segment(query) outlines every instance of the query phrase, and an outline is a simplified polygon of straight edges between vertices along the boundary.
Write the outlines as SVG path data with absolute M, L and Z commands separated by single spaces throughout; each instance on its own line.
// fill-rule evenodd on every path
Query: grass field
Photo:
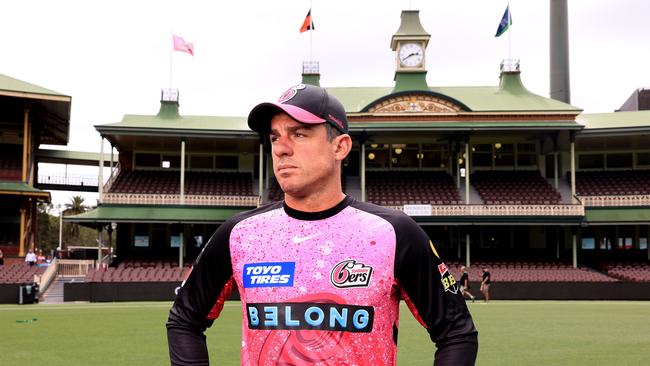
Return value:
M 479 365 L 650 365 L 650 302 L 606 302 L 496 301 L 489 304 L 477 303 L 469 305 L 479 332 Z M 0 306 L 0 366 L 46 365 L 144 365 L 148 366 L 168 364 L 165 324 L 170 303 L 125 303 Z M 221 317 L 207 333 L 212 363 L 216 365 L 239 365 L 240 323 L 241 310 L 238 302 L 227 303 Z M 431 365 L 433 346 L 426 333 L 403 305 L 399 341 L 398 365 Z

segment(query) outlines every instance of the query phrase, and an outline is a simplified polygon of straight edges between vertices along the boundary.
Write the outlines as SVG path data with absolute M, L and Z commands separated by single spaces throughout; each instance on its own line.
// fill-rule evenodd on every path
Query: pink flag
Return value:
M 182 38 L 175 35 L 173 35 L 173 44 L 174 50 L 184 52 L 186 52 L 193 56 L 194 54 L 194 48 L 192 43 L 187 42 Z

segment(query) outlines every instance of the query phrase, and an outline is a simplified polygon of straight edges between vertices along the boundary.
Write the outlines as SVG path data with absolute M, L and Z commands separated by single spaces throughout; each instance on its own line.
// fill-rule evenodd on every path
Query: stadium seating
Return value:
M 0 267 L 0 284 L 19 284 L 30 283 L 34 282 L 34 275 L 44 273 L 46 268 L 42 267 L 34 266 L 30 266 L 24 262 L 18 263 L 8 264 L 4 266 Z
M 167 261 L 137 261 L 133 260 L 123 262 L 116 267 L 109 267 L 105 269 L 90 270 L 85 277 L 85 282 L 181 282 L 189 268 L 190 263 L 184 267 L 182 273 L 180 272 L 177 264 Z
M 492 281 L 499 282 L 617 282 L 618 280 L 594 270 L 586 268 L 573 268 L 572 265 L 556 262 L 477 262 L 472 264 L 468 271 L 470 281 L 482 281 L 482 269 L 487 268 L 491 275 Z M 460 278 L 460 263 L 449 262 L 448 266 L 455 278 Z
M 582 171 L 576 172 L 576 189 L 577 195 L 584 196 L 623 195 L 646 195 L 650 194 L 650 170 L 623 170 L 619 171 Z M 570 182 L 570 175 L 568 179 Z
M 607 265 L 607 272 L 609 276 L 619 279 L 623 281 L 636 282 L 650 282 L 650 263 L 615 263 Z
M 395 206 L 410 204 L 457 205 L 461 202 L 459 194 L 451 176 L 445 172 L 437 171 L 368 171 L 366 177 L 366 184 L 367 200 L 380 205 Z
M 253 196 L 252 179 L 251 173 L 237 172 L 203 172 L 187 171 L 185 175 L 185 194 L 192 195 Z M 122 171 L 115 181 L 110 190 L 111 193 L 133 193 L 156 194 L 180 194 L 180 180 L 178 171 L 159 171 L 135 170 L 133 171 Z
M 471 181 L 481 197 L 487 205 L 500 204 L 532 204 L 536 205 L 547 204 L 558 204 L 561 200 L 561 194 L 555 190 L 547 180 L 542 177 L 538 170 L 533 171 L 479 171 L 471 175 Z
M 20 180 L 22 176 L 22 145 L 0 144 L 0 180 Z

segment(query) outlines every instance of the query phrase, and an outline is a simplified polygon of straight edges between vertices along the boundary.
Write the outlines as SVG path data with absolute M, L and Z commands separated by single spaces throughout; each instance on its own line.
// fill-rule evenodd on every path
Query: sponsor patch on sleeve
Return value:
M 243 284 L 244 288 L 273 287 L 293 287 L 295 268 L 295 262 L 268 262 L 266 263 L 255 263 L 245 264 L 243 268 Z

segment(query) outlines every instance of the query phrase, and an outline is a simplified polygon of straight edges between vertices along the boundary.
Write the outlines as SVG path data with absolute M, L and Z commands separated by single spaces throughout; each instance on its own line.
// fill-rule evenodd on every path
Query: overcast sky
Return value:
M 264 100 L 274 100 L 289 86 L 299 81 L 302 61 L 309 58 L 310 33 L 298 33 L 310 5 L 310 0 L 167 1 L 122 1 L 22 0 L 0 4 L 1 22 L 0 73 L 72 96 L 69 150 L 98 151 L 99 136 L 92 125 L 121 121 L 123 114 L 156 114 L 159 106 L 160 89 L 169 85 L 171 37 L 172 32 L 195 44 L 195 56 L 173 52 L 173 86 L 180 90 L 181 114 L 246 116 L 253 105 Z M 429 86 L 478 86 L 498 84 L 499 64 L 508 54 L 508 36 L 493 37 L 508 0 L 313 0 L 313 59 L 320 61 L 321 86 L 392 86 L 395 66 L 390 40 L 399 26 L 401 9 L 419 9 L 422 25 L 431 35 L 427 56 L 427 78 Z M 568 0 L 571 91 L 571 103 L 589 113 L 610 112 L 620 107 L 635 88 L 650 86 L 650 0 Z M 532 92 L 545 96 L 549 95 L 549 0 L 511 0 L 512 25 L 512 56 L 520 59 L 523 84 Z

